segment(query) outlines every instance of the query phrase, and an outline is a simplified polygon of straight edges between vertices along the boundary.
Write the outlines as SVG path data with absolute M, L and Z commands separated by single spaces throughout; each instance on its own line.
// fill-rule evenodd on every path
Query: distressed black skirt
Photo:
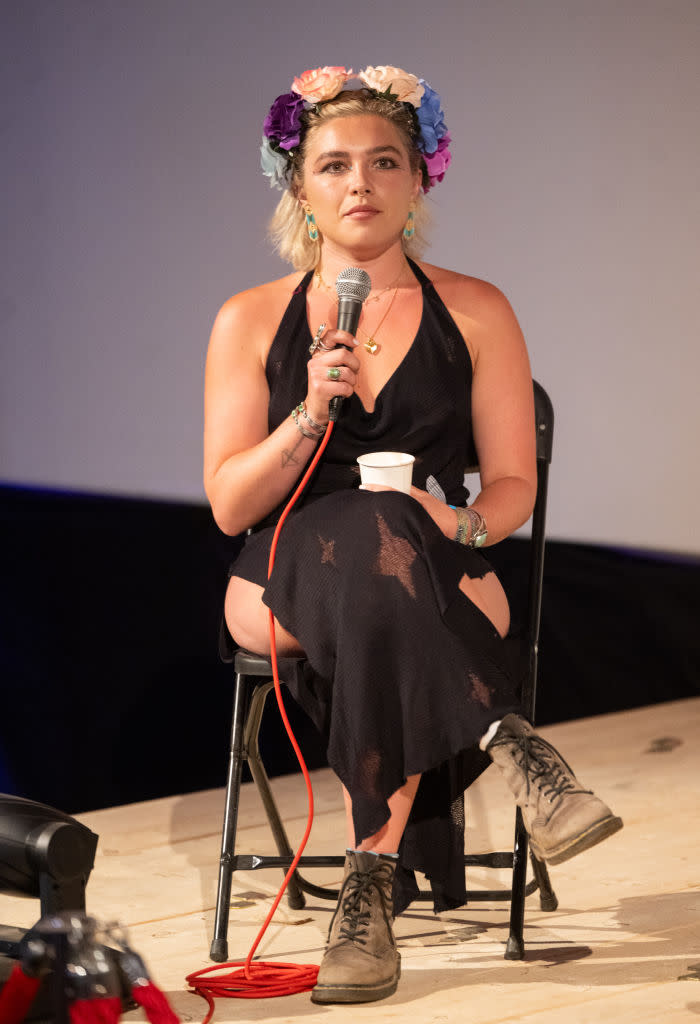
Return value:
M 280 678 L 326 740 L 328 763 L 351 794 L 356 843 L 377 832 L 389 818 L 388 798 L 413 774 L 422 777 L 401 847 L 394 894 L 395 914 L 405 909 L 417 893 L 416 870 L 429 878 L 436 912 L 461 906 L 466 900 L 464 861 L 464 791 L 490 762 L 477 743 L 492 722 L 517 708 L 525 661 L 518 637 L 501 638 L 488 618 L 457 587 L 463 575 L 480 579 L 492 569 L 482 554 L 447 539 L 418 502 L 403 493 L 347 490 L 316 498 L 288 518 L 280 535 L 272 578 L 266 579 L 272 526 L 249 537 L 229 573 L 264 586 L 264 602 L 302 646 L 306 659 L 280 658 Z

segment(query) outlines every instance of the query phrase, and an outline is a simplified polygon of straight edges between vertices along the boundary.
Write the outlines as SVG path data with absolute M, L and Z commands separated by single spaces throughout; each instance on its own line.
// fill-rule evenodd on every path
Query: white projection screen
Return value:
M 405 0 L 399 6 L 311 0 L 298 8 L 275 0 L 258 6 L 231 0 L 27 0 L 2 5 L 3 269 L 0 296 L 0 479 L 7 484 L 201 503 L 202 378 L 208 333 L 216 311 L 230 294 L 287 271 L 267 244 L 265 226 L 277 197 L 257 170 L 261 123 L 269 104 L 303 69 L 324 64 L 397 64 L 424 77 L 441 93 L 455 158 L 444 182 L 430 193 L 433 244 L 427 259 L 493 281 L 508 294 L 528 339 L 534 373 L 553 397 L 557 421 L 547 524 L 552 538 L 689 554 L 700 553 L 698 457 L 700 353 L 698 301 L 700 210 L 700 5 L 696 0 Z

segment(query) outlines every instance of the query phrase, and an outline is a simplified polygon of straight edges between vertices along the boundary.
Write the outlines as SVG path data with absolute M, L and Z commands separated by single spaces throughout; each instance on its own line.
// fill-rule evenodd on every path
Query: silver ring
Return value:
M 327 371 L 327 379 L 333 381 L 338 381 L 341 375 L 341 371 L 339 367 L 330 367 Z
M 319 326 L 313 339 L 312 343 L 309 347 L 309 352 L 312 356 L 320 346 L 327 351 L 327 347 L 322 344 L 321 338 L 327 326 L 326 322 L 322 322 Z

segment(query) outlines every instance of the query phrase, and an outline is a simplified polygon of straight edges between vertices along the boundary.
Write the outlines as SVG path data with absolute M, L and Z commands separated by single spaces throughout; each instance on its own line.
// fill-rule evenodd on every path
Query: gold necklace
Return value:
M 372 302 L 378 301 L 386 292 L 397 286 L 405 268 L 402 267 L 396 279 L 391 283 L 376 294 L 368 297 L 364 303 L 366 305 Z M 318 282 L 318 286 L 321 287 L 334 297 L 336 305 L 338 301 L 336 290 L 326 283 L 319 268 L 314 271 L 314 276 Z
M 386 310 L 371 335 L 358 325 L 358 330 L 365 334 L 367 339 L 364 343 L 365 350 L 371 355 L 375 355 L 380 349 L 375 339 L 382 325 L 386 319 L 392 307 L 398 291 L 398 283 L 397 283 L 390 301 Z
M 381 349 L 375 339 L 380 329 L 387 317 L 392 307 L 398 291 L 400 281 L 404 270 L 403 266 L 397 278 L 389 285 L 373 296 L 368 297 L 365 301 L 365 305 L 378 300 L 387 292 L 393 288 L 394 292 L 387 308 L 371 335 L 358 325 L 358 331 L 360 331 L 365 335 L 367 339 L 362 345 L 370 355 L 374 355 Z M 319 283 L 327 292 L 334 295 L 336 305 L 338 302 L 338 297 L 331 288 L 324 280 L 319 267 L 313 272 Z

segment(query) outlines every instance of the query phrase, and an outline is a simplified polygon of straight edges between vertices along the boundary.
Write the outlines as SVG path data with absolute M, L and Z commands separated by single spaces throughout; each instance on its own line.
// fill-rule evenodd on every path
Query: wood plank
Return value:
M 541 732 L 561 749 L 583 782 L 604 796 L 625 821 L 625 829 L 607 842 L 550 871 L 561 905 L 553 915 L 540 911 L 536 895 L 529 898 L 526 911 L 526 959 L 520 963 L 503 961 L 508 906 L 478 904 L 435 917 L 427 906 L 414 905 L 396 923 L 403 963 L 402 980 L 394 997 L 362 1007 L 316 1008 L 305 994 L 272 1000 L 218 1000 L 215 1022 L 295 1022 L 301 1017 L 332 1013 L 334 1021 L 397 1022 L 409 1014 L 415 1021 L 538 1024 L 591 1024 L 595 1021 L 623 1024 L 688 1022 L 700 1015 L 700 891 L 697 878 L 698 808 L 700 793 L 700 698 L 547 727 Z M 203 1020 L 205 1003 L 184 989 L 185 974 L 208 965 L 218 865 L 223 791 L 214 790 L 80 815 L 101 836 L 95 868 L 88 889 L 88 909 L 102 920 L 117 917 L 129 926 L 134 947 L 140 951 L 184 1022 Z M 319 963 L 333 906 L 312 900 L 303 911 L 291 911 L 283 901 L 261 945 L 260 954 L 270 960 Z M 491 768 L 468 793 L 468 839 L 470 849 L 509 848 L 513 823 L 512 802 L 497 771 Z M 234 878 L 230 939 L 231 954 L 244 959 L 275 895 L 281 871 L 243 872 Z M 339 787 L 327 769 L 312 774 L 319 809 L 309 850 L 320 853 L 343 851 L 343 811 Z M 242 793 L 239 850 L 273 850 L 261 806 L 251 784 Z M 299 775 L 272 780 L 294 842 L 305 828 L 305 790 Z M 30 925 L 38 915 L 38 902 L 0 895 L 0 920 L 11 925 Z M 505 884 L 507 873 L 472 870 L 469 884 L 499 876 Z M 144 1021 L 142 1011 L 133 1011 L 124 1020 Z

